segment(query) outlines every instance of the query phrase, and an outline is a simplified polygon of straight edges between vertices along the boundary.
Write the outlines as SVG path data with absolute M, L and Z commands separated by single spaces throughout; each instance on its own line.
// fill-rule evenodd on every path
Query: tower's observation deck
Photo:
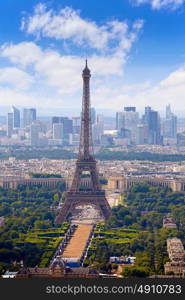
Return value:
M 83 95 L 82 104 L 81 125 L 81 129 L 79 151 L 78 158 L 76 163 L 76 167 L 72 183 L 70 189 L 67 193 L 65 201 L 56 219 L 56 222 L 59 223 L 63 221 L 68 220 L 72 214 L 75 208 L 80 205 L 91 205 L 95 206 L 103 218 L 106 219 L 111 215 L 111 210 L 109 205 L 105 197 L 105 191 L 101 189 L 101 186 L 99 182 L 98 173 L 96 165 L 96 161 L 94 157 L 93 149 L 92 134 L 91 116 L 90 109 L 90 82 L 91 74 L 87 64 L 87 59 L 86 64 L 82 74 L 83 82 Z M 89 182 L 88 187 L 83 185 L 83 179 L 84 177 L 88 178 Z

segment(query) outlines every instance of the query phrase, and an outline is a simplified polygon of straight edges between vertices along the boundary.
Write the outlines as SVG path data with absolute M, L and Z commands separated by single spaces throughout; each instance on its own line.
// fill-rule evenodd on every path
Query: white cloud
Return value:
M 160 86 L 166 88 L 168 88 L 176 86 L 185 85 L 185 68 L 181 68 L 176 71 L 171 73 L 167 78 L 161 81 Z
M 56 50 L 41 47 L 35 42 L 23 42 L 18 44 L 6 43 L 0 47 L 0 57 L 8 61 L 8 67 L 0 72 L 0 82 L 3 84 L 0 89 L 2 97 L 6 96 L 9 99 L 14 98 L 13 102 L 17 105 L 21 105 L 26 101 L 36 103 L 35 99 L 46 107 L 60 106 L 61 105 L 71 107 L 78 107 L 79 97 L 82 91 L 82 80 L 81 75 L 84 64 L 84 58 L 79 54 L 79 50 L 84 53 L 83 47 L 88 49 L 90 54 L 88 60 L 94 80 L 91 84 L 95 86 L 101 85 L 104 79 L 111 82 L 112 78 L 121 78 L 124 74 L 124 68 L 133 45 L 136 41 L 144 23 L 143 20 L 137 20 L 133 23 L 125 21 L 112 20 L 100 25 L 90 20 L 85 19 L 80 16 L 80 12 L 67 7 L 57 12 L 47 8 L 43 3 L 36 6 L 33 16 L 23 17 L 22 22 L 21 29 L 40 38 L 45 37 L 64 41 L 71 53 L 66 55 L 64 45 L 62 45 L 60 53 Z M 32 89 L 23 93 L 23 89 L 29 88 L 32 83 Z M 61 102 L 61 99 L 66 99 L 66 101 Z M 77 54 L 74 50 L 78 48 Z M 11 96 L 15 93 L 15 97 Z
M 10 44 L 11 45 L 6 44 L 1 47 L 0 55 L 4 58 L 6 58 L 12 63 L 27 72 L 33 73 L 35 80 L 40 82 L 41 88 L 45 85 L 56 88 L 56 92 L 62 94 L 75 92 L 81 90 L 81 77 L 80 75 L 84 66 L 84 59 L 78 56 L 66 55 L 62 55 L 56 51 L 48 49 L 44 50 L 33 42 L 24 42 L 16 45 Z M 92 55 L 89 59 L 89 63 L 94 77 L 122 76 L 127 59 L 126 53 L 124 57 L 117 53 L 114 55 Z M 129 46 L 124 45 L 124 47 L 131 47 L 131 43 Z
M 84 65 L 84 61 L 73 57 L 63 58 L 58 54 L 56 58 L 56 53 L 50 52 L 49 53 L 41 52 L 42 63 L 38 61 L 33 65 L 38 78 L 46 76 L 46 81 L 41 82 L 40 91 L 36 90 L 26 91 L 0 86 L 0 99 L 1 105 L 6 103 L 6 105 L 33 106 L 40 108 L 41 113 L 43 108 L 49 111 L 52 107 L 57 109 L 61 107 L 61 111 L 67 108 L 74 111 L 76 109 L 80 111 L 82 90 L 82 83 L 81 72 Z M 91 64 L 96 71 L 92 71 L 91 90 L 91 99 L 92 105 L 99 109 L 107 109 L 114 113 L 114 111 L 119 111 L 123 109 L 123 106 L 136 106 L 139 111 L 143 110 L 145 106 L 151 105 L 154 109 L 160 110 L 169 103 L 177 109 L 175 110 L 182 110 L 182 103 L 184 102 L 185 88 L 185 70 L 183 67 L 173 72 L 157 84 L 152 86 L 151 82 L 146 82 L 138 84 L 125 85 L 123 80 L 113 80 L 112 76 L 106 80 L 106 76 L 99 77 L 98 72 L 99 62 L 96 62 L 96 58 L 92 58 L 90 66 Z M 53 86 L 52 93 L 49 88 L 48 85 Z M 103 68 L 107 62 L 103 62 L 102 64 Z M 51 73 L 49 78 L 49 71 L 52 67 Z M 60 63 L 62 68 L 56 66 Z M 47 59 L 43 60 L 42 54 Z M 48 70 L 46 74 L 44 74 L 44 70 Z M 13 85 L 17 88 L 16 84 Z M 0 73 L 2 75 L 2 70 Z
M 17 89 L 24 90 L 29 88 L 33 83 L 33 77 L 28 74 L 25 72 L 15 67 L 8 67 L 0 69 L 0 84 L 11 86 Z
M 41 4 L 36 7 L 32 16 L 23 19 L 21 29 L 40 38 L 45 37 L 65 41 L 70 50 L 70 54 L 65 54 L 63 47 L 61 52 L 48 48 L 44 48 L 33 42 L 24 42 L 17 44 L 7 43 L 0 48 L 0 57 L 8 61 L 8 67 L 0 68 L 0 103 L 8 105 L 34 106 L 50 110 L 50 108 L 62 108 L 80 109 L 81 105 L 82 83 L 81 73 L 84 66 L 84 60 L 79 54 L 72 55 L 73 49 L 77 47 L 81 48 L 81 53 L 88 45 L 90 54 L 88 61 L 92 74 L 91 88 L 92 102 L 93 106 L 100 109 L 108 109 L 112 111 L 119 111 L 125 106 L 135 105 L 140 110 L 149 105 L 157 109 L 161 109 L 161 104 L 164 106 L 170 103 L 180 110 L 185 92 L 185 68 L 183 67 L 173 72 L 153 87 L 150 82 L 130 85 L 124 85 L 124 68 L 133 45 L 137 40 L 139 34 L 143 27 L 143 20 L 137 20 L 131 24 L 125 21 L 112 20 L 100 25 L 90 20 L 84 19 L 80 16 L 80 12 L 74 10 L 68 7 L 57 12 L 53 10 L 48 10 L 45 5 Z M 153 9 L 168 8 L 175 9 L 181 6 L 185 0 L 137 0 L 138 5 L 146 3 L 150 3 Z
M 134 4 L 139 5 L 146 4 L 150 4 L 152 8 L 153 9 L 158 10 L 162 8 L 168 8 L 174 10 L 175 10 L 182 6 L 185 2 L 185 0 L 131 0 Z
M 110 53 L 114 52 L 119 49 L 119 51 L 128 51 L 137 37 L 138 33 L 143 26 L 143 20 L 138 20 L 130 27 L 126 21 L 121 22 L 117 20 L 107 22 L 103 25 L 99 25 L 92 21 L 84 19 L 80 16 L 80 12 L 68 7 L 66 7 L 57 12 L 52 9 L 47 9 L 46 5 L 40 4 L 36 6 L 33 15 L 28 17 L 26 20 L 25 16 L 22 21 L 21 29 L 26 31 L 29 34 L 33 34 L 37 36 L 37 38 L 42 37 L 46 37 L 53 38 L 57 40 L 69 41 L 77 46 L 99 50 Z
M 2 46 L 0 55 L 9 60 L 15 66 L 2 69 L 0 69 L 0 82 L 12 86 L 12 89 L 3 87 L 0 88 L 0 100 L 3 102 L 5 98 L 8 105 L 33 105 L 50 109 L 52 107 L 79 108 L 81 104 L 82 84 L 81 72 L 84 66 L 84 59 L 77 56 L 66 55 L 62 55 L 55 51 L 48 49 L 44 50 L 34 43 L 27 43 L 13 44 Z M 145 82 L 142 84 L 124 85 L 123 66 L 126 62 L 126 56 L 124 61 L 118 55 L 111 56 L 92 55 L 89 60 L 89 65 L 92 72 L 91 88 L 92 100 L 93 106 L 103 109 L 109 109 L 113 111 L 122 109 L 123 106 L 132 105 L 136 106 L 140 111 L 145 106 L 150 105 L 156 109 L 161 109 L 161 102 L 163 106 L 170 103 L 181 111 L 183 98 L 185 94 L 185 68 L 183 67 L 173 72 L 156 85 L 152 86 L 150 82 Z M 23 92 L 22 88 L 29 88 L 30 84 L 34 84 L 32 75 L 39 86 L 34 89 Z M 21 55 L 25 52 L 25 56 Z
M 0 54 L 2 57 L 6 57 L 13 63 L 18 64 L 24 67 L 26 67 L 29 65 L 33 64 L 40 59 L 41 59 L 42 55 L 42 51 L 35 43 L 31 42 L 21 42 L 23 43 L 15 44 L 4 44 L 0 49 Z
M 41 95 L 39 97 L 39 102 L 38 99 L 38 95 L 33 93 L 28 93 L 25 91 L 19 91 L 15 89 L 6 87 L 7 88 L 3 87 L 0 86 L 0 102 L 1 106 L 12 106 L 12 105 L 24 107 L 28 106 L 31 107 L 35 107 L 39 109 L 39 114 L 42 114 L 43 109 L 44 110 L 48 111 L 48 108 L 56 108 L 63 107 L 63 102 L 61 98 L 48 97 Z
M 92 97 L 95 107 L 102 109 L 108 109 L 114 111 L 118 111 L 122 110 L 124 106 L 136 106 L 139 111 L 143 111 L 145 106 L 150 106 L 157 110 L 161 111 L 166 105 L 170 103 L 178 111 L 182 111 L 182 103 L 184 103 L 185 87 L 185 69 L 180 68 L 162 80 L 157 84 L 153 86 L 150 82 L 146 82 L 139 84 L 133 84 L 127 85 L 114 83 L 110 83 L 109 85 L 103 83 L 103 82 L 92 91 Z

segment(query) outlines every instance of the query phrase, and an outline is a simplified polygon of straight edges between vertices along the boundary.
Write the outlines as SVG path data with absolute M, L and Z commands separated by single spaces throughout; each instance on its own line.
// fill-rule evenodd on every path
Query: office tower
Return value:
M 136 112 L 136 107 L 124 107 L 124 111 L 127 112 Z
M 167 119 L 164 120 L 164 122 L 163 133 L 164 137 L 172 138 L 176 138 L 177 136 L 177 117 L 174 115 L 172 115 L 171 118 Z
M 123 126 L 125 127 L 121 128 L 127 131 L 128 131 L 129 129 L 130 133 L 131 142 L 135 144 L 136 142 L 137 130 L 137 126 L 139 122 L 139 115 L 137 111 L 136 113 L 136 107 L 124 107 L 123 118 Z
M 96 112 L 95 108 L 92 107 L 90 110 L 91 120 L 91 124 L 95 124 L 96 120 Z
M 99 128 L 97 127 L 100 127 L 96 124 L 93 124 L 92 127 L 92 133 L 93 143 L 96 144 L 100 144 L 101 138 L 100 131 L 99 133 Z
M 14 129 L 19 128 L 20 128 L 20 110 L 18 109 L 14 106 L 12 106 L 13 116 L 13 128 L 16 128 Z
M 132 143 L 136 143 L 137 137 L 137 126 L 139 122 L 139 115 L 137 111 L 136 113 L 136 107 L 124 107 L 124 111 L 122 112 L 117 112 L 116 115 L 116 130 L 118 130 L 118 136 L 124 138 L 130 139 Z
M 104 133 L 104 123 L 100 122 L 99 123 L 93 124 L 92 127 L 92 133 L 93 141 L 95 144 L 99 144 L 101 143 L 101 139 Z
M 146 125 L 147 124 L 143 124 L 141 123 L 137 125 L 137 133 L 136 144 L 139 145 L 147 144 L 148 138 L 148 129 Z
M 40 125 L 38 124 L 34 124 L 34 123 L 30 125 L 30 138 L 31 146 L 39 146 L 39 139 Z
M 52 127 L 54 123 L 60 123 L 60 117 L 55 116 L 53 117 L 52 118 Z
M 62 123 L 63 125 L 63 134 L 65 135 L 69 135 L 67 134 L 73 133 L 73 120 L 72 120 L 67 117 L 58 117 L 54 116 L 53 118 L 52 116 L 52 125 L 58 123 Z
M 169 119 L 173 114 L 172 113 L 170 104 L 169 103 L 166 107 L 166 119 Z
M 80 134 L 78 134 L 72 133 L 74 134 L 69 134 L 69 144 L 75 146 L 79 146 L 80 138 Z
M 116 115 L 116 131 L 117 129 L 120 133 L 121 129 L 124 129 L 124 113 L 122 112 L 117 112 Z
M 169 104 L 166 108 L 166 117 L 163 124 L 163 136 L 166 138 L 172 138 L 176 139 L 177 137 L 177 117 L 172 113 L 170 105 Z
M 97 117 L 97 123 L 103 123 L 104 125 L 104 118 L 103 114 L 98 114 Z
M 96 124 L 93 125 L 94 128 L 95 126 L 99 137 L 99 141 L 101 141 L 101 138 L 104 133 L 104 116 L 102 114 L 98 114 L 97 116 L 97 120 Z
M 11 137 L 11 136 L 13 132 L 13 113 L 8 113 L 7 118 L 7 136 L 10 137 Z
M 63 139 L 63 124 L 61 123 L 54 123 L 53 126 L 53 139 L 59 140 Z
M 74 117 L 72 118 L 73 124 L 73 134 L 80 134 L 81 119 L 80 117 Z
M 68 134 L 73 133 L 73 121 L 71 119 L 67 118 L 63 117 L 65 118 L 62 118 L 63 127 L 64 135 Z
M 36 119 L 36 109 L 34 108 L 24 108 L 23 111 L 23 124 L 24 128 L 27 126 L 31 125 L 33 121 L 34 122 Z
M 97 117 L 97 121 L 93 124 L 92 125 L 92 132 L 93 142 L 96 144 L 100 144 L 101 142 L 101 138 L 104 133 L 104 116 L 102 114 L 98 114 Z
M 148 144 L 160 144 L 161 142 L 160 125 L 160 118 L 158 112 L 151 109 L 151 107 L 145 107 L 145 113 L 143 117 L 144 124 L 148 127 Z

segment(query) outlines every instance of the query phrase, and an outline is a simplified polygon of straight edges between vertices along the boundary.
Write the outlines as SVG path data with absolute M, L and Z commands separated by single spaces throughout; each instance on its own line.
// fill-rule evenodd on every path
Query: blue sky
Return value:
M 136 105 L 139 111 L 143 110 L 144 106 L 150 105 L 155 109 L 164 110 L 165 105 L 170 103 L 176 112 L 183 111 L 183 106 L 185 90 L 185 0 L 103 0 L 99 1 L 71 0 L 57 0 L 40 2 L 35 0 L 7 0 L 0 3 L 0 107 L 15 105 L 19 107 L 28 106 L 36 106 L 42 114 L 61 114 L 65 112 L 75 115 L 80 111 L 82 87 L 81 71 L 83 67 L 86 55 L 89 61 L 89 66 L 92 71 L 91 90 L 92 105 L 99 110 L 104 110 L 108 115 L 123 109 L 127 105 Z

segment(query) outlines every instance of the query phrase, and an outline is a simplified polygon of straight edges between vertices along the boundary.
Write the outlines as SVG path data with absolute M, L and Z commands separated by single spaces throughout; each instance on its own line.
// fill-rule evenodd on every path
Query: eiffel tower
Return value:
M 105 196 L 105 191 L 101 189 L 101 186 L 99 182 L 98 173 L 96 165 L 97 163 L 94 157 L 93 149 L 92 136 L 91 114 L 90 111 L 90 80 L 91 74 L 87 64 L 87 59 L 86 64 L 82 74 L 83 82 L 83 97 L 82 104 L 81 125 L 81 129 L 79 149 L 78 157 L 76 163 L 76 167 L 71 187 L 67 193 L 66 198 L 62 207 L 59 213 L 56 218 L 56 223 L 60 223 L 66 220 L 68 220 L 74 211 L 75 207 L 83 205 L 91 205 L 95 207 L 99 212 L 101 216 L 104 220 L 108 219 L 111 214 L 111 210 Z

